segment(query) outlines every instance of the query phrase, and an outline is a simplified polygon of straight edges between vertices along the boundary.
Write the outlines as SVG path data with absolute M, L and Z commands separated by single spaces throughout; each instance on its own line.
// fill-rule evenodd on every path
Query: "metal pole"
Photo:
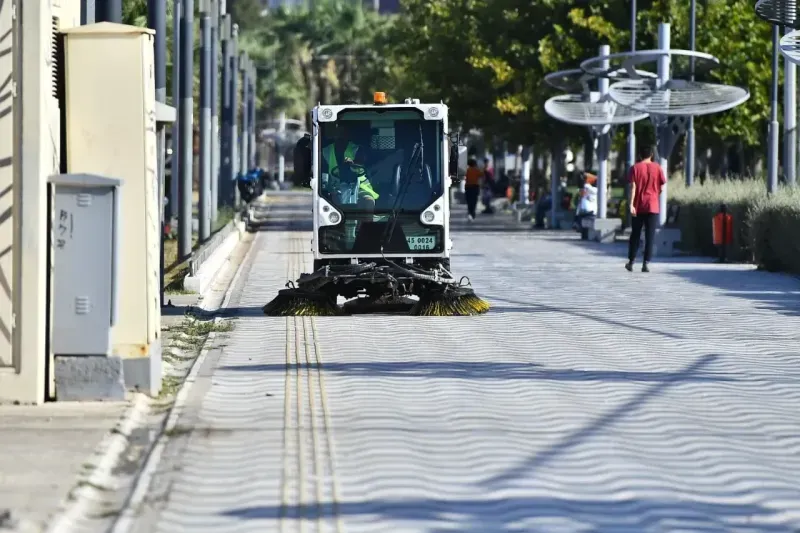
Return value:
M 661 138 L 660 146 L 658 152 L 658 160 L 666 178 L 669 176 L 668 169 L 668 154 L 665 147 L 666 141 L 666 137 L 669 133 L 669 126 L 661 126 L 661 131 L 657 133 Z M 661 87 L 669 81 L 670 77 L 670 56 L 666 54 L 659 58 L 658 63 L 658 86 Z M 658 48 L 662 50 L 670 50 L 670 23 L 659 23 L 658 30 Z M 667 208 L 667 184 L 665 184 L 660 195 L 660 200 L 659 225 L 662 226 L 666 222 Z
M 696 152 L 695 141 L 694 116 L 690 116 L 688 121 L 687 132 L 686 156 L 685 169 L 685 181 L 687 186 L 693 185 L 695 172 L 695 156 Z M 696 0 L 691 0 L 690 5 L 690 50 L 694 52 L 696 48 Z M 691 56 L 690 63 L 691 81 L 695 80 L 695 59 Z
M 96 19 L 96 0 L 81 0 L 81 25 L 87 25 L 95 23 Z
M 166 6 L 163 0 L 148 0 L 147 9 L 148 27 L 155 31 L 154 42 L 154 66 L 155 96 L 157 102 L 166 103 Z M 157 184 L 159 211 L 160 216 L 159 225 L 159 232 L 161 236 L 160 253 L 160 293 L 161 305 L 164 305 L 164 271 L 165 267 L 164 248 L 164 234 L 163 230 L 164 222 L 165 170 L 165 127 L 157 125 Z
M 95 18 L 96 22 L 103 22 L 122 23 L 122 0 L 96 0 L 95 9 Z
M 220 165 L 220 139 L 219 116 L 219 79 L 220 27 L 222 6 L 219 0 L 212 0 L 211 50 L 211 86 L 210 90 L 211 106 L 211 126 L 212 130 L 211 143 L 211 159 L 210 212 L 212 227 L 217 222 L 219 205 L 219 183 L 221 170 Z
M 533 151 L 529 145 L 524 145 L 522 148 L 520 183 L 519 197 L 517 201 L 518 206 L 523 210 L 527 207 L 530 197 L 530 178 L 532 167 L 532 161 Z
M 178 113 L 172 127 L 171 140 L 171 163 L 169 200 L 167 204 L 166 217 L 171 223 L 173 218 L 177 216 L 179 200 L 179 189 L 178 184 L 180 173 L 180 116 Z M 181 20 L 182 4 L 181 0 L 173 0 L 173 43 L 172 54 L 173 58 L 172 75 L 172 96 L 173 108 L 179 109 L 180 95 L 180 88 L 181 30 L 180 26 Z
M 279 124 L 278 147 L 279 147 L 278 154 L 278 179 L 279 183 L 284 183 L 285 161 L 283 140 L 286 129 L 286 113 L 282 110 L 279 116 Z
M 230 108 L 231 112 L 230 121 L 231 125 L 230 148 L 230 155 L 231 161 L 229 178 L 232 189 L 232 197 L 234 207 L 238 207 L 240 202 L 240 194 L 236 182 L 236 177 L 239 167 L 238 136 L 239 82 L 238 30 L 238 24 L 233 24 L 231 31 L 230 55 L 229 59 L 230 63 Z
M 242 78 L 241 82 L 242 88 L 242 100 L 240 108 L 237 111 L 241 112 L 241 128 L 240 155 L 240 172 L 242 176 L 249 171 L 248 151 L 249 131 L 249 119 L 248 106 L 250 89 L 249 74 L 249 60 L 247 52 L 241 53 L 240 68 Z
M 181 159 L 179 181 L 178 258 L 183 259 L 191 254 L 193 245 L 192 240 L 193 219 L 192 215 L 193 207 L 192 181 L 193 175 L 193 39 L 194 17 L 194 0 L 183 0 L 183 7 L 181 21 L 181 48 L 179 122 L 180 151 L 179 155 Z
M 628 173 L 636 161 L 636 147 L 635 122 L 629 123 L 629 130 L 627 142 L 627 153 L 626 178 Z M 637 30 L 637 5 L 636 0 L 631 0 L 631 18 L 630 22 L 631 42 L 631 52 L 636 52 Z M 630 209 L 625 209 L 623 216 L 623 221 L 625 226 L 629 225 Z M 624 191 L 625 199 L 629 198 L 630 186 L 627 179 L 625 179 Z
M 779 132 L 778 113 L 778 93 L 779 57 L 779 47 L 780 27 L 777 25 L 773 25 L 772 46 L 773 44 L 772 64 L 771 108 L 771 120 L 769 124 L 768 135 L 768 176 L 767 187 L 768 193 L 773 193 L 777 191 L 778 185 L 778 155 Z
M 609 134 L 604 130 L 599 134 L 598 141 L 598 165 L 597 196 L 598 208 L 597 217 L 600 219 L 605 219 L 607 215 L 607 188 L 608 166 L 608 140 Z M 598 87 L 601 101 L 605 98 L 608 92 L 609 86 L 609 79 L 605 77 L 601 77 L 598 81 Z M 610 45 L 601 45 L 599 48 L 599 56 L 607 58 L 610 54 Z M 609 60 L 605 58 L 602 62 L 601 68 L 606 72 L 609 68 Z
M 551 150 L 551 192 L 550 229 L 557 229 L 557 209 L 559 201 L 559 188 L 560 182 L 559 178 L 560 170 L 560 159 L 562 156 L 560 146 Z
M 231 187 L 231 178 L 233 162 L 232 155 L 232 111 L 231 90 L 232 86 L 231 75 L 231 51 L 232 47 L 231 34 L 232 30 L 231 23 L 231 18 L 230 14 L 225 14 L 222 19 L 221 32 L 222 73 L 221 88 L 221 107 L 222 115 L 220 171 L 219 184 L 219 204 L 229 206 L 233 203 L 233 191 Z
M 210 12 L 212 7 L 210 0 L 200 0 L 200 89 L 199 93 L 200 103 L 199 110 L 200 118 L 199 131 L 199 161 L 200 165 L 199 180 L 199 203 L 198 216 L 199 242 L 205 242 L 211 235 L 211 204 L 210 200 L 211 190 L 211 175 L 212 171 L 211 162 L 211 139 L 213 135 L 211 121 L 211 87 L 212 83 L 211 60 L 212 47 L 211 34 L 211 21 Z
M 784 67 L 784 132 L 785 138 L 784 161 L 784 174 L 786 178 L 786 183 L 791 186 L 796 185 L 797 159 L 797 72 L 796 65 L 785 58 Z M 793 28 L 787 28 L 787 33 L 791 32 Z
M 256 127 L 256 100 L 257 78 L 257 71 L 253 62 L 251 60 L 250 79 L 250 100 L 249 109 L 250 115 L 249 119 L 250 131 L 250 139 L 249 143 L 250 151 L 250 163 L 253 168 L 258 167 L 257 160 Z

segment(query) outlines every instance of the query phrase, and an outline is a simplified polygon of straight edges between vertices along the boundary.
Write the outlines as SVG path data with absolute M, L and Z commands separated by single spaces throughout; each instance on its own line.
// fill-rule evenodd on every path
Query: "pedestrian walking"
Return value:
M 471 221 L 475 219 L 476 215 L 476 209 L 480 194 L 483 172 L 477 167 L 477 161 L 473 158 L 468 159 L 468 167 L 466 171 L 465 184 L 465 193 L 468 210 L 468 220 Z
M 652 146 L 644 145 L 640 150 L 639 155 L 640 161 L 633 165 L 629 172 L 628 180 L 630 184 L 630 198 L 629 202 L 632 219 L 631 226 L 632 230 L 629 242 L 628 261 L 625 266 L 628 271 L 632 271 L 640 243 L 642 228 L 645 232 L 645 246 L 642 271 L 649 272 L 649 263 L 651 259 L 655 232 L 659 220 L 660 196 L 666 179 L 660 165 L 653 161 L 654 151 Z

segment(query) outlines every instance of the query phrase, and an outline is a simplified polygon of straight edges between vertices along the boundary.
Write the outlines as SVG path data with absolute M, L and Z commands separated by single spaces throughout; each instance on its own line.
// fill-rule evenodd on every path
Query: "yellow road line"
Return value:
M 318 341 L 318 332 L 315 319 L 311 316 L 310 320 L 315 356 L 315 366 L 318 378 L 320 396 L 324 425 L 324 431 L 326 439 L 327 455 L 329 469 L 331 477 L 333 512 L 335 519 L 336 533 L 342 533 L 344 529 L 342 523 L 340 512 L 340 494 L 336 474 L 334 440 L 332 434 L 332 426 L 330 412 L 327 403 L 327 392 L 325 384 L 324 374 L 322 371 L 322 357 Z
M 302 319 L 306 366 L 306 371 L 308 382 L 308 393 L 310 416 L 312 445 L 314 462 L 314 471 L 316 492 L 317 522 L 317 529 L 321 533 L 324 524 L 322 508 L 323 493 L 322 488 L 323 483 L 321 469 L 321 462 L 319 444 L 317 432 L 317 423 L 314 406 L 315 403 L 314 378 L 312 371 L 311 360 L 309 352 L 309 340 L 308 331 L 306 326 L 307 322 L 305 318 Z
M 287 317 L 285 323 L 285 362 L 284 385 L 284 407 L 282 469 L 281 492 L 281 505 L 279 517 L 280 523 L 280 532 L 285 533 L 287 526 L 287 514 L 289 503 L 289 467 L 290 461 L 289 457 L 290 437 L 291 411 L 291 395 L 292 391 L 290 370 L 291 364 L 290 341 L 290 318 Z M 287 277 L 291 275 L 292 267 L 292 255 L 287 258 L 286 271 Z

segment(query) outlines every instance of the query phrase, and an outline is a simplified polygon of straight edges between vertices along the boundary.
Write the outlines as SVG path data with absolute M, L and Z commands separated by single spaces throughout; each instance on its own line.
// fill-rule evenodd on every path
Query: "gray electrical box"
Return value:
M 64 174 L 51 177 L 53 203 L 51 236 L 53 253 L 52 352 L 57 355 L 111 355 L 111 330 L 116 321 L 117 311 L 119 200 L 120 180 L 88 174 Z

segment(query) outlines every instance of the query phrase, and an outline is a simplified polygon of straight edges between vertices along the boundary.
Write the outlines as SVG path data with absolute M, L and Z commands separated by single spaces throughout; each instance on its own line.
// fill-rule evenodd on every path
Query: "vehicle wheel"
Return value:
M 320 268 L 324 267 L 326 263 L 324 260 L 319 260 L 315 259 L 313 262 L 313 272 L 317 272 Z

